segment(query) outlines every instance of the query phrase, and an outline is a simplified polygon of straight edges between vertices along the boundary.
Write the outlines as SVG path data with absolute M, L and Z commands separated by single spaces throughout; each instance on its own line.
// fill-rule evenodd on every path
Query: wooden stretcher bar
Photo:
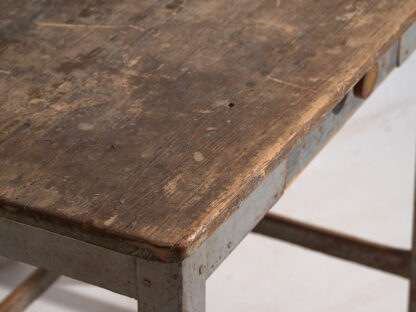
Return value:
M 333 256 L 357 263 L 380 270 L 407 278 L 410 278 L 410 265 L 411 251 L 392 247 L 368 241 L 358 238 L 294 220 L 281 216 L 269 213 L 254 229 L 253 232 L 279 239 Z
M 37 269 L 24 281 L 7 296 L 0 304 L 0 312 L 17 312 L 24 311 L 30 304 L 47 290 L 58 278 L 60 274 L 41 269 Z

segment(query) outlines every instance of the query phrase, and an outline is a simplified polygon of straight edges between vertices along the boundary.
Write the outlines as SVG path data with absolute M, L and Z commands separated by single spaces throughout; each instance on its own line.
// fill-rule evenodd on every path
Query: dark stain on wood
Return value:
M 61 72 L 67 75 L 73 71 L 78 69 L 82 69 L 86 67 L 87 66 L 91 66 L 94 61 L 94 59 L 102 50 L 101 48 L 97 47 L 85 54 L 78 54 L 74 61 L 69 61 L 61 63 L 60 65 L 57 69 L 58 72 Z
M 172 2 L 167 4 L 166 7 L 168 9 L 175 9 L 179 7 L 183 2 L 182 0 L 173 0 Z

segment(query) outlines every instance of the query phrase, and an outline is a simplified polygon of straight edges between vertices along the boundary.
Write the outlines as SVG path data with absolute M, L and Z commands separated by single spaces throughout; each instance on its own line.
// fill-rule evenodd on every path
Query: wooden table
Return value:
M 0 312 L 11 306 L 18 312 L 61 274 L 138 299 L 139 311 L 205 311 L 205 281 L 242 239 L 253 230 L 412 279 L 410 311 L 416 311 L 416 261 L 411 251 L 382 246 L 266 214 L 290 183 L 392 69 L 410 54 L 416 42 L 416 0 L 294 0 L 211 0 L 81 1 L 1 0 L 0 5 L 0 254 L 49 270 L 40 271 L 3 303 Z

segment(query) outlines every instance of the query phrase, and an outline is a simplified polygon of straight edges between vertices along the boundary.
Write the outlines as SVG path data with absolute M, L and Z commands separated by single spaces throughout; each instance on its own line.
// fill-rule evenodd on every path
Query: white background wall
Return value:
M 412 199 L 416 141 L 416 52 L 403 66 L 395 70 L 346 125 L 291 186 L 272 211 L 376 241 L 406 248 L 410 247 L 411 237 Z M 279 241 L 252 234 L 248 236 L 207 282 L 207 312 L 227 312 L 231 311 L 254 312 L 272 311 L 287 312 L 397 312 L 406 311 L 408 292 L 408 282 L 404 279 L 319 254 Z M 93 312 L 136 311 L 136 304 L 134 300 L 62 276 L 59 281 L 31 306 L 27 311 L 38 312 L 52 311 L 56 312 L 85 311 Z M 0 263 L 0 298 L 5 296 L 15 286 L 28 275 L 32 267 L 14 262 Z

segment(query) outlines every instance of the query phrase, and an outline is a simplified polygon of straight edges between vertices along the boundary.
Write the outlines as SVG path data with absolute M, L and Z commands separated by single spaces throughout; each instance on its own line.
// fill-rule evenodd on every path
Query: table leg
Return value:
M 416 167 L 415 170 L 414 192 L 413 203 L 413 219 L 412 252 L 411 265 L 410 282 L 409 305 L 409 312 L 416 312 Z
M 137 259 L 136 265 L 137 271 L 137 287 L 138 309 L 141 312 L 205 312 L 205 281 L 204 266 L 200 264 L 191 257 L 185 260 L 181 263 L 162 263 Z

